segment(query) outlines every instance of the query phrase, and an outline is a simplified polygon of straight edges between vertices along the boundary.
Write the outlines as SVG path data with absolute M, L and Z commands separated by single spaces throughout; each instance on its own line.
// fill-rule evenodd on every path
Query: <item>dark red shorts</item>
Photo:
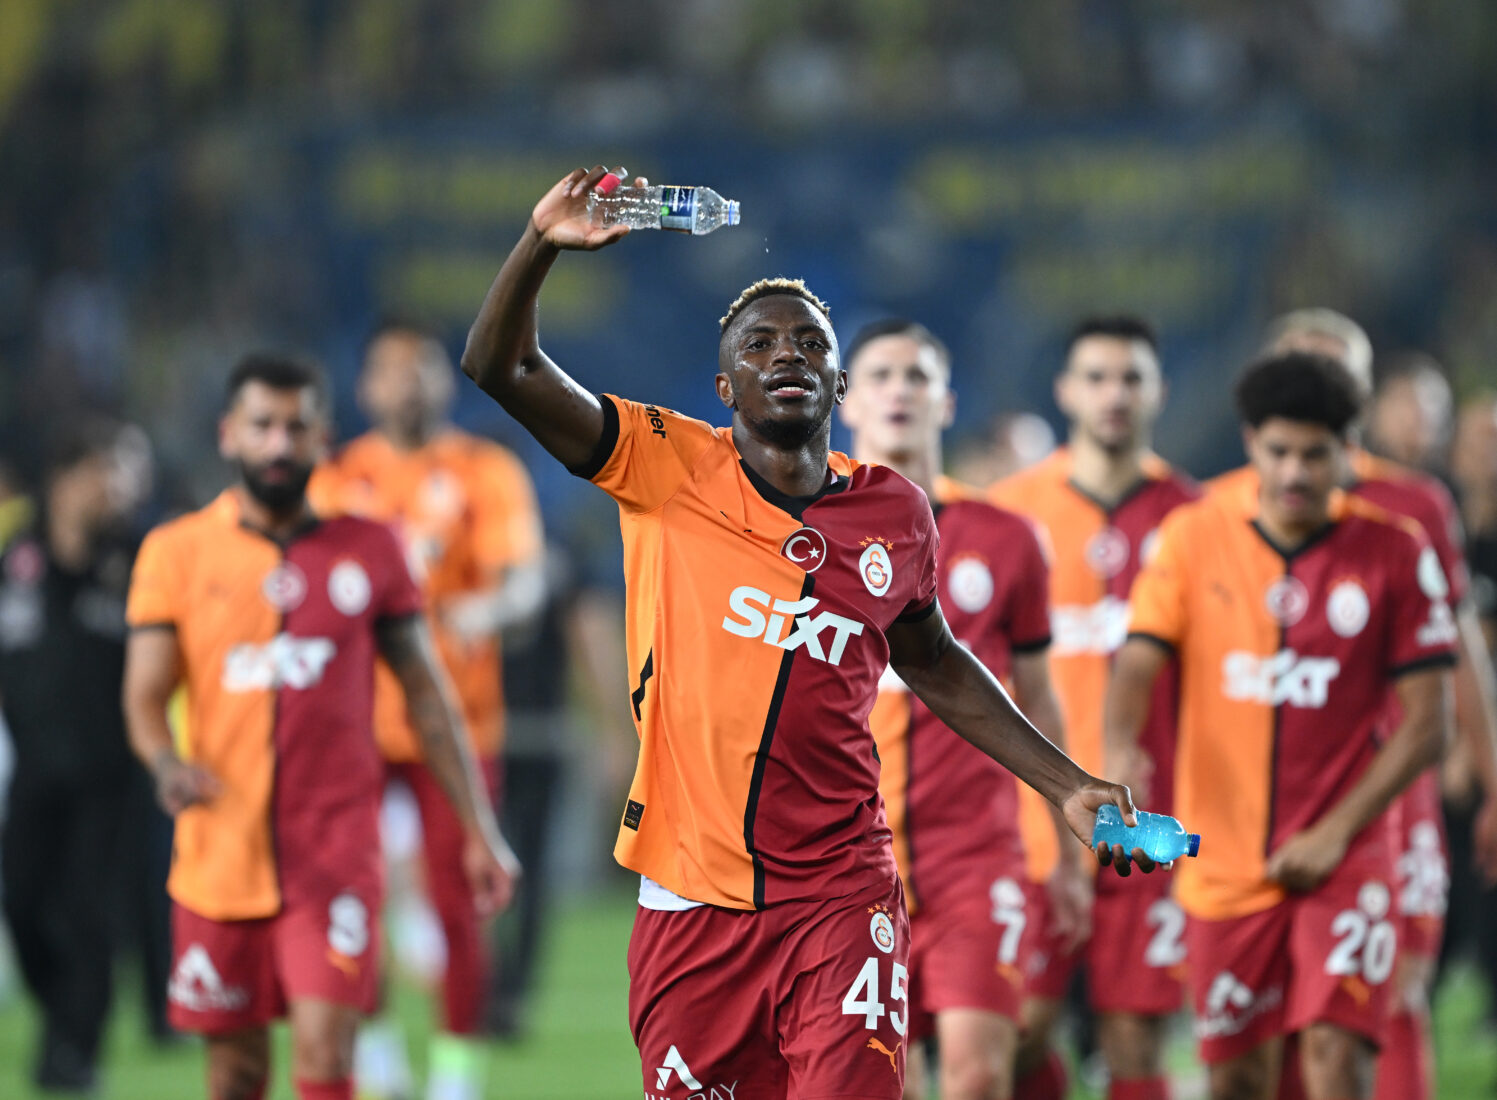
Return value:
M 1045 883 L 1026 880 L 1024 884 L 1025 900 L 1025 925 L 1020 947 L 1020 963 L 1024 978 L 1026 996 L 1050 999 L 1064 999 L 1075 972 L 1081 961 L 1084 948 L 1068 950 L 1061 942 L 1054 927 L 1050 894 Z
M 339 890 L 320 905 L 290 905 L 273 918 L 215 922 L 175 903 L 172 908 L 174 965 L 168 991 L 169 1021 L 176 1029 L 212 1035 L 263 1025 L 284 1014 L 289 1002 L 302 999 L 324 1000 L 372 1012 L 376 1005 L 380 948 L 379 898 L 377 889 Z
M 1230 920 L 1188 919 L 1187 928 L 1191 991 L 1201 1058 L 1209 1064 L 1235 1058 L 1274 1036 L 1296 1033 L 1313 1022 L 1336 1024 L 1381 1046 L 1392 994 L 1389 981 L 1397 952 L 1397 921 L 1393 906 L 1392 874 L 1384 858 L 1350 857 L 1316 891 L 1291 897 L 1267 910 Z
M 1444 933 L 1450 886 L 1448 850 L 1438 787 L 1432 770 L 1420 776 L 1398 801 L 1391 812 L 1395 815 L 1398 854 L 1396 907 L 1399 920 L 1400 949 L 1410 955 L 1432 960 L 1439 956 Z
M 1020 879 L 1002 876 L 990 879 L 973 879 L 971 891 L 925 905 L 911 918 L 910 1039 L 922 1039 L 934 1033 L 934 1014 L 948 1009 L 976 1007 L 1017 1021 L 1024 990 L 1024 979 L 1019 964 L 1022 936 L 1026 922 L 1025 895 Z
M 1121 878 L 1108 869 L 1098 875 L 1092 921 L 1093 934 L 1085 949 L 1090 1005 L 1097 1011 L 1166 1016 L 1180 1009 L 1184 1002 L 1186 969 L 1185 914 L 1171 897 L 1172 875 L 1164 870 Z
M 642 1059 L 644 1094 L 656 1100 L 682 1100 L 700 1094 L 765 1100 L 793 1096 L 798 1100 L 840 1097 L 897 1100 L 902 1094 L 906 1031 L 909 935 L 902 890 L 898 878 L 857 895 L 830 901 L 783 903 L 755 913 L 705 906 L 675 913 L 639 908 L 629 948 L 630 1025 Z

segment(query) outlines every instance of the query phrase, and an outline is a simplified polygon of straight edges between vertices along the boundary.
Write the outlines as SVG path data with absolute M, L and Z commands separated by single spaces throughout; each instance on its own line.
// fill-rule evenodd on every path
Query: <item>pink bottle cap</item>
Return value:
M 605 195 L 610 194 L 619 187 L 627 171 L 624 167 L 612 170 L 603 176 L 595 186 L 595 190 L 598 194 Z

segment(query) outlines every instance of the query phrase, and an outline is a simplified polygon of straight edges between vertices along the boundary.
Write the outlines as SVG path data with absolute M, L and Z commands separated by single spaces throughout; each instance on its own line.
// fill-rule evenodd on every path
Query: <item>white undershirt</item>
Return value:
M 687 899 L 673 892 L 646 876 L 641 875 L 638 903 L 640 907 L 651 910 L 673 912 L 684 911 L 703 906 L 704 903 Z

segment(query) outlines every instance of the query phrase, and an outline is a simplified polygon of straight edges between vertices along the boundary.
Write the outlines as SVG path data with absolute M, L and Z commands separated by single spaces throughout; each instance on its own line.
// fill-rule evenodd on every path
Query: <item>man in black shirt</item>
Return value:
M 70 1091 L 91 1089 L 102 1028 L 109 1004 L 114 915 L 111 904 L 134 768 L 127 744 L 119 700 L 123 669 L 126 595 L 134 549 L 126 533 L 127 514 L 141 502 L 119 426 L 93 422 L 70 432 L 49 460 L 36 522 L 0 552 L 0 706 L 14 742 L 15 763 L 0 848 L 4 907 L 24 980 L 44 1016 L 35 1082 L 44 1089 Z

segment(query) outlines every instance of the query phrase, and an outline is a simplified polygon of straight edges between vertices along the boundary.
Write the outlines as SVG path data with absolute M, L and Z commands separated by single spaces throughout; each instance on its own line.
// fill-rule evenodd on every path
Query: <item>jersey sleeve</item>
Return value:
M 1012 559 L 1016 582 L 1012 587 L 1012 602 L 1009 611 L 1009 630 L 1012 650 L 1017 653 L 1033 652 L 1045 648 L 1051 640 L 1049 597 L 1049 565 L 1037 531 L 1030 523 L 1024 521 L 1014 542 Z
M 1449 600 L 1451 589 L 1438 555 L 1429 541 L 1401 531 L 1400 552 L 1393 564 L 1386 597 L 1390 606 L 1387 662 L 1390 678 L 1424 668 L 1454 663 L 1457 628 Z
M 1141 637 L 1176 649 L 1184 640 L 1187 622 L 1188 554 L 1185 544 L 1188 529 L 1176 512 L 1161 526 L 1157 548 L 1135 578 L 1130 593 L 1129 638 Z
M 540 560 L 543 550 L 542 523 L 533 484 L 526 468 L 514 454 L 502 448 L 495 447 L 482 453 L 476 472 L 476 491 L 473 495 L 475 554 L 480 570 L 495 571 Z
M 406 618 L 420 613 L 423 608 L 423 600 L 398 536 L 390 526 L 370 521 L 372 552 L 379 582 L 376 586 L 376 600 L 373 612 L 376 621 Z
M 913 596 L 897 618 L 897 622 L 918 622 L 929 616 L 936 607 L 938 586 L 937 553 L 939 546 L 939 536 L 929 502 L 924 493 L 916 490 L 916 504 L 917 558 L 915 564 L 917 580 Z
M 143 542 L 133 567 L 127 601 L 126 622 L 133 628 L 177 625 L 181 613 L 180 598 L 183 579 L 178 567 L 173 538 L 167 530 L 159 528 L 150 532 Z
M 648 512 L 668 501 L 689 478 L 692 468 L 715 436 L 709 425 L 666 409 L 604 394 L 599 396 L 604 416 L 604 430 L 594 454 L 582 465 L 570 468 L 572 473 L 592 482 L 610 495 L 628 512 Z
M 1457 608 L 1466 600 L 1470 591 L 1470 575 L 1462 548 L 1465 544 L 1465 534 L 1458 509 L 1449 491 L 1439 481 L 1431 481 L 1430 495 L 1435 515 L 1426 532 L 1444 570 L 1449 588 L 1448 602 L 1452 608 Z

